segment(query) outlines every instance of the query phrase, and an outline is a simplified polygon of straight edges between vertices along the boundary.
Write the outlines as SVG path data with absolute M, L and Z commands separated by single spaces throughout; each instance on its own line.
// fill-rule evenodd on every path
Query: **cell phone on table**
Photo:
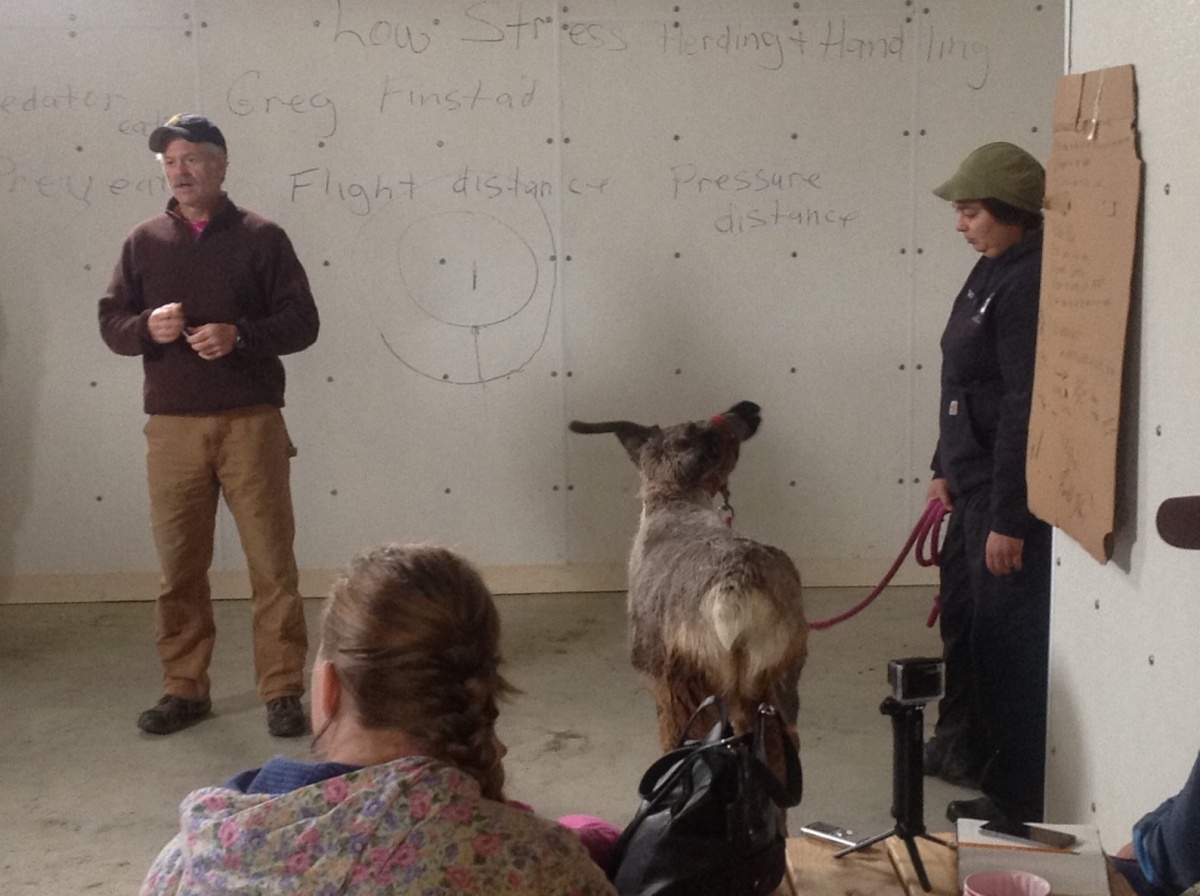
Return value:
M 801 833 L 814 838 L 824 840 L 842 846 L 854 846 L 858 842 L 853 831 L 829 823 L 817 821 L 809 823 L 801 827 Z
M 1035 825 L 1008 821 L 991 820 L 983 824 L 980 829 L 987 832 L 1023 839 L 1037 844 L 1059 849 L 1068 849 L 1077 844 L 1077 839 L 1073 834 Z

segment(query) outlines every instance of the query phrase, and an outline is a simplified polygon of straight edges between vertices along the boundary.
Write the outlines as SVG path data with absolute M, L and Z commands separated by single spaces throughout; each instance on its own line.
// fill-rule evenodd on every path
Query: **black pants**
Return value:
M 1039 821 L 1043 818 L 1049 649 L 1050 527 L 1038 521 L 1025 538 L 1022 557 L 1023 569 L 1004 576 L 995 576 L 986 569 L 986 542 L 991 529 L 990 489 L 985 487 L 956 498 L 941 555 L 941 628 L 946 664 L 946 695 L 940 705 L 936 734 L 964 748 L 964 755 L 983 763 L 982 789 L 1012 816 L 1024 821 Z
M 970 646 L 974 602 L 971 578 L 968 574 L 963 521 L 966 515 L 964 504 L 960 504 L 950 517 L 941 551 L 940 572 L 940 610 L 939 621 L 945 667 L 945 693 L 939 703 L 935 735 L 944 751 L 952 752 L 976 778 L 981 773 L 986 745 L 983 738 L 977 691 L 973 684 L 972 652 Z

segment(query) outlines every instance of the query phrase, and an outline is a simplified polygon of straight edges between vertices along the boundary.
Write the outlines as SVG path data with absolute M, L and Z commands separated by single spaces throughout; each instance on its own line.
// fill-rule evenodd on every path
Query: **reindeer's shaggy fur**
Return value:
M 641 473 L 643 513 L 630 557 L 628 602 L 633 666 L 644 674 L 658 710 L 660 743 L 665 751 L 674 748 L 695 708 L 711 693 L 723 696 L 739 733 L 748 730 L 762 701 L 774 705 L 796 739 L 799 677 L 806 657 L 807 632 L 798 571 L 783 551 L 737 535 L 712 506 L 737 460 L 739 444 L 758 430 L 759 407 L 745 401 L 712 419 L 662 428 L 621 421 L 593 424 L 571 422 L 571 430 L 584 433 L 615 432 Z

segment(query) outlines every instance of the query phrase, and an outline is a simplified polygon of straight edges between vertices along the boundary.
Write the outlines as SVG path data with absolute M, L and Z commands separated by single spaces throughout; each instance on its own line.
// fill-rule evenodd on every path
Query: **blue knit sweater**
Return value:
M 1150 887 L 1150 892 L 1175 896 L 1200 881 L 1200 754 L 1183 789 L 1137 822 L 1133 830 L 1133 845 L 1139 867 Z

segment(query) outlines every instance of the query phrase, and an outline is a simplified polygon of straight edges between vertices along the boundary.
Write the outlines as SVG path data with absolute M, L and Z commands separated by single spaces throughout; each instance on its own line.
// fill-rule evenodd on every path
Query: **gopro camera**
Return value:
M 920 705 L 942 698 L 945 690 L 944 673 L 944 663 L 941 658 L 919 657 L 890 660 L 888 667 L 888 681 L 892 688 L 894 698 L 900 703 L 907 706 Z

